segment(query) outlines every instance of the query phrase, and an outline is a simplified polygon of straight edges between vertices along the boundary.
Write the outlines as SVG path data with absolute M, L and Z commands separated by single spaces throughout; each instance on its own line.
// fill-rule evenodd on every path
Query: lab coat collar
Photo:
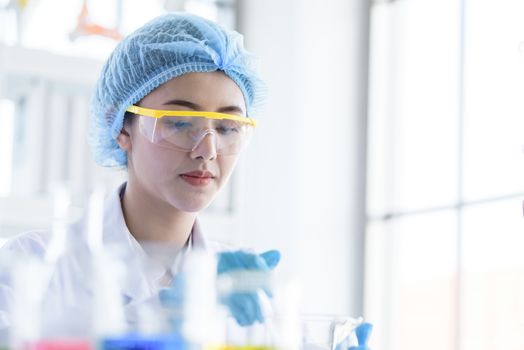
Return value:
M 190 238 L 190 249 L 196 248 L 199 249 L 209 250 L 209 246 L 207 241 L 204 236 L 199 223 L 198 219 L 196 219 L 192 229 L 192 232 Z

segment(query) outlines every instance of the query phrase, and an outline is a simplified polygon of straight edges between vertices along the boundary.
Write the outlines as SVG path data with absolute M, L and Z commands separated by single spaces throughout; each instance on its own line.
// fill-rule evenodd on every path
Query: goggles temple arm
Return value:
M 158 119 L 156 118 L 155 117 L 154 123 L 153 130 L 151 134 L 151 138 L 150 142 L 154 143 L 155 135 L 156 132 Z

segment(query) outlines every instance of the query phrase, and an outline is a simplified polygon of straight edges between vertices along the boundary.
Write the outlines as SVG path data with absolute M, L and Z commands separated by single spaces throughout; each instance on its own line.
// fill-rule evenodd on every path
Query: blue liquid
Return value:
M 185 345 L 183 341 L 179 336 L 173 335 L 146 335 L 131 334 L 126 336 L 103 339 L 100 343 L 100 349 L 103 350 L 181 350 L 185 349 Z

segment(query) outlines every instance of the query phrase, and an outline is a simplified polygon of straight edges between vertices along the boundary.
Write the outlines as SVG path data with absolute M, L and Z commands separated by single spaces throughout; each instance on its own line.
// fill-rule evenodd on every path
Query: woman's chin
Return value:
M 197 213 L 205 209 L 211 204 L 212 200 L 213 199 L 208 199 L 210 200 L 205 200 L 197 201 L 193 200 L 189 202 L 179 203 L 177 204 L 179 205 L 174 205 L 176 208 L 184 212 L 193 213 Z

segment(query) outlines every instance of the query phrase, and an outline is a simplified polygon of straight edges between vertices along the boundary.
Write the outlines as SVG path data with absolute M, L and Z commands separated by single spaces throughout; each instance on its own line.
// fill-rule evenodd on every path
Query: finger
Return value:
M 245 310 L 245 312 L 247 316 L 248 325 L 251 325 L 255 323 L 258 319 L 260 312 L 261 314 L 260 308 L 256 294 L 250 293 L 248 293 L 243 295 L 243 302 Z
M 230 297 L 230 310 L 238 324 L 243 327 L 250 325 L 249 318 L 247 311 L 246 312 L 245 302 L 240 294 L 235 294 Z
M 370 336 L 371 332 L 373 328 L 372 324 L 365 322 L 358 326 L 355 331 L 356 333 L 359 345 L 366 345 Z
M 259 255 L 265 260 L 265 262 L 269 269 L 274 269 L 277 265 L 279 262 L 281 258 L 281 253 L 277 250 L 269 250 Z

